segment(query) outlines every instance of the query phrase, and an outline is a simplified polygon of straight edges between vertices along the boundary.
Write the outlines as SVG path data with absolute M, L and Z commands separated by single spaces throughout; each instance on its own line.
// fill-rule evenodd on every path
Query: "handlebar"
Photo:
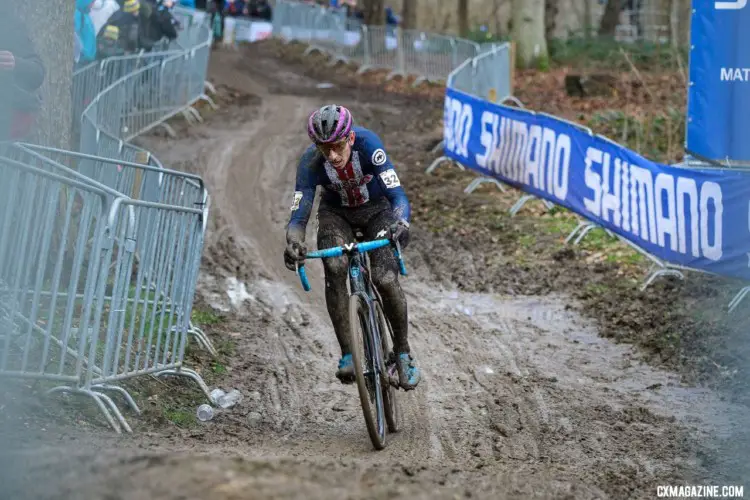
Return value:
M 358 253 L 364 253 L 390 245 L 394 245 L 394 253 L 398 261 L 400 275 L 407 276 L 407 271 L 401 255 L 400 246 L 398 242 L 394 242 L 389 239 L 380 239 L 376 240 L 339 246 L 308 253 L 305 258 L 308 259 L 319 259 L 337 257 Z M 304 264 L 297 266 L 297 273 L 300 277 L 303 289 L 310 292 L 311 287 L 305 271 Z

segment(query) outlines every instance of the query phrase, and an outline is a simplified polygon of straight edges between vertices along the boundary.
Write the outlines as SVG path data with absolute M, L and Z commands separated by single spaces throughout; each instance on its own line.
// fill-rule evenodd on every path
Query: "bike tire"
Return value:
M 387 366 L 382 369 L 383 379 L 383 397 L 385 416 L 389 432 L 394 433 L 400 431 L 401 419 L 400 410 L 397 399 L 398 389 L 390 384 L 390 378 Z M 393 334 L 390 323 L 385 316 L 380 303 L 376 300 L 375 304 L 376 310 L 376 319 L 378 322 L 381 339 L 383 356 L 384 361 L 391 354 L 392 348 L 391 342 L 393 338 Z M 394 358 L 395 363 L 395 354 L 393 354 Z
M 363 298 L 358 295 L 351 295 L 350 300 L 350 337 L 355 376 L 366 425 L 372 443 L 376 450 L 382 450 L 385 446 L 385 431 L 386 427 L 382 393 L 382 384 L 380 376 L 369 376 L 372 382 L 373 388 L 372 395 L 368 386 L 364 366 L 371 367 L 372 361 L 366 351 L 365 338 L 373 339 L 369 317 L 369 309 Z M 362 332 L 362 337 L 358 336 L 360 328 Z M 378 373 L 372 369 L 368 369 L 372 373 Z M 374 401 L 371 401 L 371 396 L 374 396 Z M 376 348 L 380 349 L 379 342 Z

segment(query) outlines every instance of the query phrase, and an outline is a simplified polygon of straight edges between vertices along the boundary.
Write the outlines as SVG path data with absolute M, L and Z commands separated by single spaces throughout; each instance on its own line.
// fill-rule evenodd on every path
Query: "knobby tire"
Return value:
M 383 368 L 383 404 L 389 432 L 394 433 L 400 431 L 400 410 L 397 401 L 397 388 L 390 384 L 389 375 L 386 367 Z M 375 300 L 376 316 L 380 332 L 384 361 L 391 354 L 393 334 L 390 324 L 384 314 L 381 304 Z M 393 361 L 396 362 L 395 355 Z
M 373 377 L 375 384 L 374 390 L 375 401 L 370 401 L 370 392 L 367 386 L 364 366 L 369 364 L 364 342 L 366 338 L 372 339 L 372 332 L 370 331 L 369 310 L 363 298 L 358 295 L 351 295 L 350 300 L 350 334 L 351 348 L 356 380 L 365 421 L 369 435 L 375 449 L 382 450 L 385 446 L 385 418 L 383 404 L 382 380 L 378 377 Z M 362 336 L 361 340 L 358 331 L 362 329 Z M 373 415 L 373 403 L 377 414 Z M 379 385 L 382 390 L 377 390 Z M 377 405 L 379 399 L 381 404 Z

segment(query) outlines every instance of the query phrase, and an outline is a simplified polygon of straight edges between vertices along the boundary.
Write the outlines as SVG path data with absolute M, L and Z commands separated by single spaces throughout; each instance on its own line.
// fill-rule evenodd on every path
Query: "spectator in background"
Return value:
M 88 64 L 96 60 L 96 51 L 97 47 L 96 38 L 96 30 L 89 13 L 94 0 L 76 0 L 76 7 L 74 24 L 75 32 L 79 39 L 80 47 L 80 52 L 77 64 L 81 66 Z
M 249 4 L 249 17 L 261 19 L 271 22 L 272 20 L 272 9 L 270 5 L 267 0 L 251 0 Z
M 224 16 L 237 17 L 244 16 L 248 15 L 248 10 L 246 5 L 243 0 L 226 0 L 225 4 L 223 8 Z
M 112 25 L 118 28 L 118 42 L 126 54 L 127 53 L 136 52 L 139 48 L 139 24 L 140 0 L 123 0 L 119 3 L 121 8 L 112 15 L 107 22 L 107 25 Z M 99 32 L 99 37 L 103 36 L 104 30 Z M 110 34 L 114 32 L 110 30 Z
M 139 22 L 138 31 L 138 40 L 139 48 L 149 52 L 161 39 L 166 38 L 171 41 L 177 38 L 176 21 L 169 10 L 168 6 L 171 6 L 172 1 L 164 2 L 160 1 L 159 4 L 153 4 L 148 1 L 145 1 L 140 4 L 138 18 Z
M 94 25 L 97 36 L 103 27 L 105 26 L 112 15 L 120 9 L 120 6 L 117 0 L 94 0 L 89 15 Z
M 179 0 L 179 5 L 190 8 L 195 9 L 196 7 L 196 1 L 194 0 Z
M 399 25 L 400 21 L 400 19 L 394 13 L 392 8 L 388 5 L 385 8 L 386 20 L 386 24 L 390 26 L 395 26 Z
M 44 81 L 45 69 L 29 38 L 25 23 L 12 10 L 7 8 L 0 20 L 0 90 L 2 94 L 0 101 L 0 140 L 22 140 L 28 136 L 41 105 L 41 101 L 38 92 Z
M 119 28 L 112 24 L 107 24 L 97 37 L 97 55 L 99 59 L 104 59 L 110 57 L 120 56 L 125 54 L 124 47 L 120 44 Z

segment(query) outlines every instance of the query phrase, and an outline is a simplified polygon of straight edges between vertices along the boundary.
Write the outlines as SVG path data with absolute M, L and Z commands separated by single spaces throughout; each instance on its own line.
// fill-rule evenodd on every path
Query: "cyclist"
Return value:
M 286 266 L 291 270 L 306 257 L 305 234 L 317 187 L 323 187 L 317 218 L 317 248 L 342 246 L 355 240 L 354 228 L 359 229 L 368 240 L 380 238 L 389 233 L 404 249 L 408 244 L 411 206 L 379 136 L 366 128 L 354 126 L 351 112 L 343 106 L 331 104 L 314 111 L 308 119 L 308 134 L 313 142 L 302 155 L 297 168 L 296 184 L 289 223 L 286 232 L 287 245 L 284 256 Z M 370 253 L 372 280 L 383 300 L 384 313 L 393 327 L 399 382 L 404 390 L 415 389 L 422 375 L 414 363 L 407 337 L 408 320 L 406 299 L 398 280 L 398 264 L 391 248 L 385 246 Z M 342 352 L 336 376 L 342 383 L 349 384 L 356 381 L 348 335 L 349 325 L 348 261 L 346 256 L 324 259 L 326 305 Z

